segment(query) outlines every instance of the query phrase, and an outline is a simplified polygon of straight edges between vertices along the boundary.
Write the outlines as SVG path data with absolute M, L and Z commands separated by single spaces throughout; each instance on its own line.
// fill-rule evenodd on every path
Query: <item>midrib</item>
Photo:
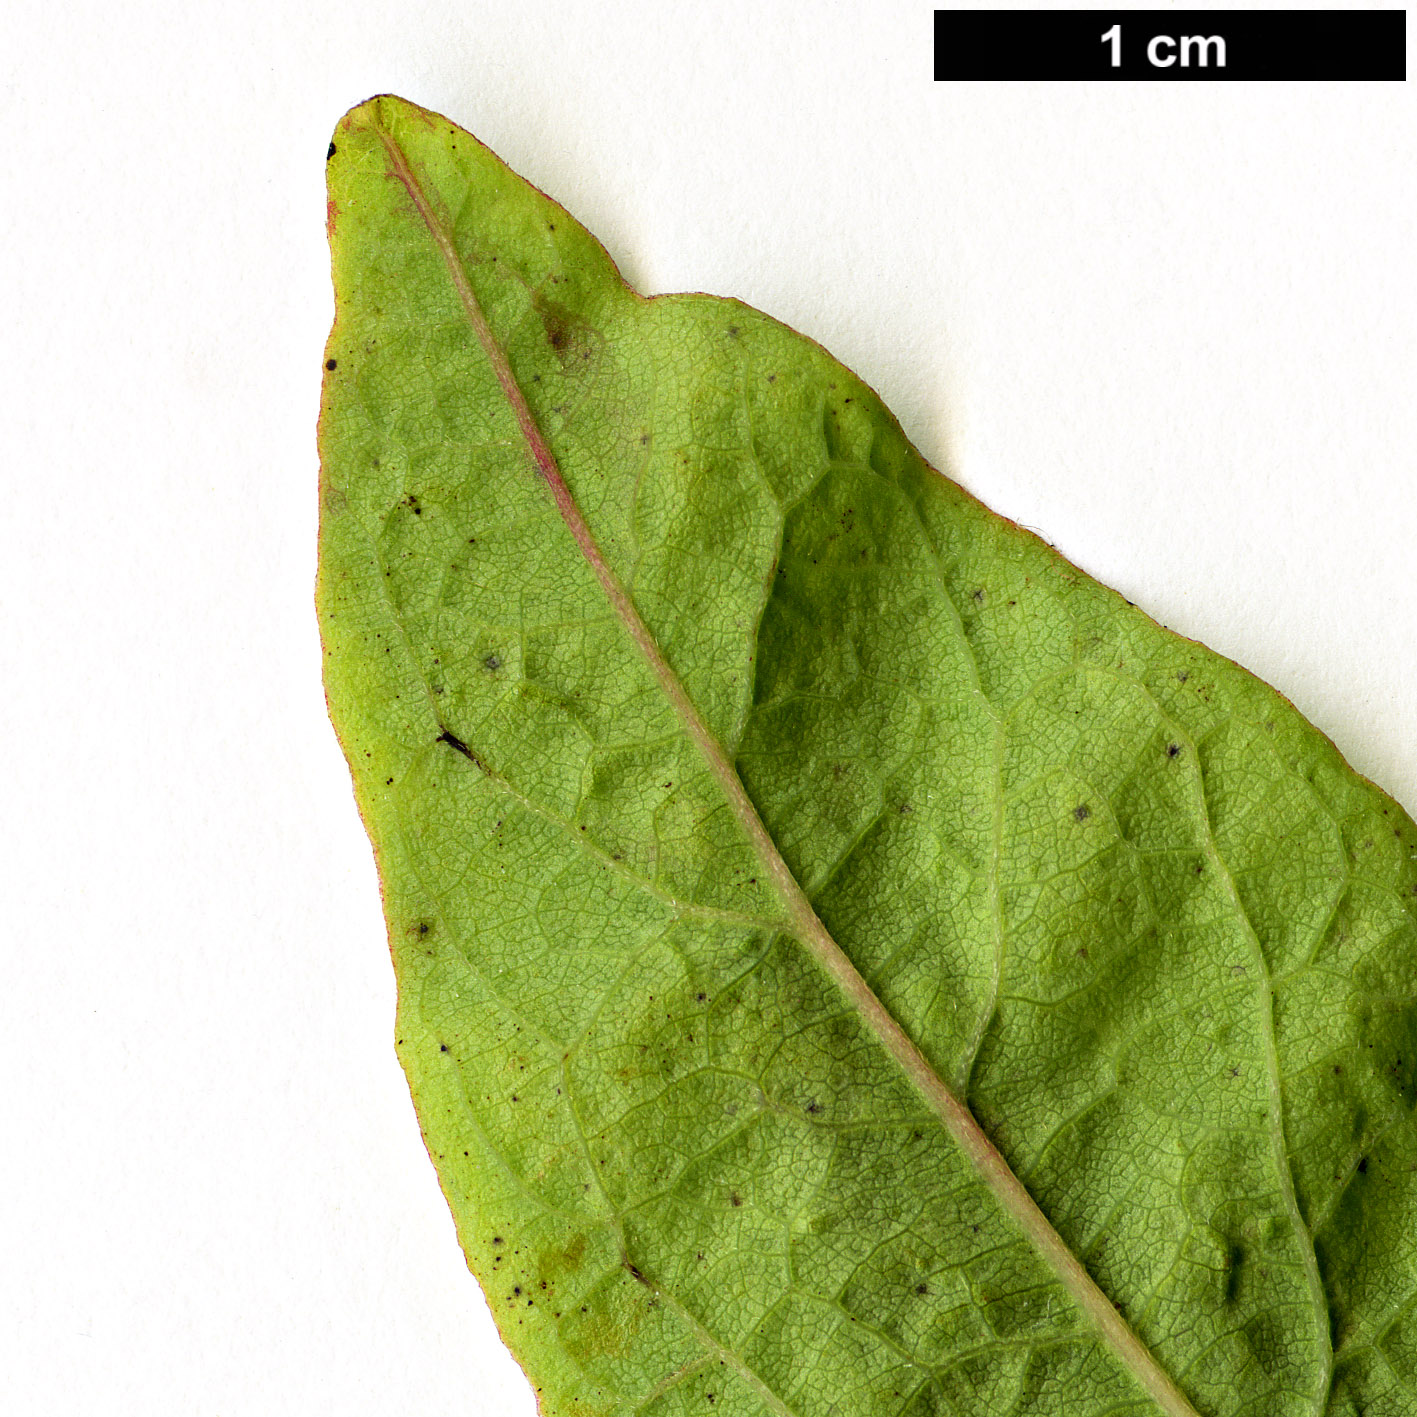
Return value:
M 388 155 L 392 170 L 407 191 L 439 251 L 469 323 L 489 361 L 531 455 L 580 551 L 719 785 L 780 895 L 794 934 L 837 985 L 921 1095 L 1004 1210 L 1008 1212 L 1047 1267 L 1148 1394 L 1169 1417 L 1200 1417 L 1196 1410 L 1131 1329 L 1059 1235 L 966 1106 L 936 1072 L 823 925 L 768 832 L 724 748 L 708 728 L 613 569 L 606 562 L 513 375 L 509 361 L 487 323 L 449 229 L 374 106 L 365 113 Z

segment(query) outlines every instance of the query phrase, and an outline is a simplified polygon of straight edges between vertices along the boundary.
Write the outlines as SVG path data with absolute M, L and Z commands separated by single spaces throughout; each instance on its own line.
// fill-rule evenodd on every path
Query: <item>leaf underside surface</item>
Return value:
M 347 114 L 329 150 L 330 222 L 337 304 L 322 411 L 321 615 L 329 703 L 378 859 L 398 986 L 397 1049 L 468 1260 L 547 1417 L 1004 1417 L 1412 1415 L 1417 1404 L 1417 829 L 1274 691 L 1213 652 L 1171 634 L 927 466 L 872 391 L 813 343 L 740 302 L 694 294 L 641 299 L 585 229 L 448 120 L 385 96 Z

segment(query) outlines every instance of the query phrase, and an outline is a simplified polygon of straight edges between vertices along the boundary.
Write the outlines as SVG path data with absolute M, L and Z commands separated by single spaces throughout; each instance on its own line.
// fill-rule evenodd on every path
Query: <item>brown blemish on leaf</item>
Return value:
M 563 1246 L 552 1246 L 538 1254 L 537 1275 L 540 1286 L 545 1289 L 564 1276 L 575 1273 L 582 1267 L 587 1248 L 587 1236 L 581 1233 L 574 1236 Z
M 564 372 L 590 362 L 598 344 L 594 331 L 579 317 L 565 307 L 537 292 L 532 299 L 533 308 L 541 320 L 547 342 L 556 355 Z

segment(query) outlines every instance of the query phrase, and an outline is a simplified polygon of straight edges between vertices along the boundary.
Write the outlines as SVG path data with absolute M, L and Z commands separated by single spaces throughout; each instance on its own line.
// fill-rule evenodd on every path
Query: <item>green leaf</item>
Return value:
M 329 700 L 379 862 L 399 990 L 398 1049 L 467 1257 L 548 1415 L 826 1417 L 1415 1414 L 1417 1405 L 1417 829 L 1277 694 L 1212 652 L 1172 635 L 926 466 L 871 390 L 811 342 L 737 302 L 694 295 L 641 299 L 578 223 L 446 119 L 384 97 L 348 114 L 330 147 L 330 216 L 338 312 L 326 357 L 320 598 Z

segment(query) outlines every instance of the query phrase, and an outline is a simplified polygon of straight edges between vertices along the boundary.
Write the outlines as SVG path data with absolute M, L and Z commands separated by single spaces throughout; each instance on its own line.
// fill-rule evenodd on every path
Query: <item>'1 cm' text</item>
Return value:
M 1179 63 L 1180 67 L 1209 67 L 1213 54 L 1216 68 L 1226 67 L 1226 43 L 1222 36 L 1182 36 L 1178 38 L 1164 34 L 1151 37 L 1147 42 L 1146 51 L 1148 61 L 1154 68 L 1167 68 Z M 1122 27 L 1119 23 L 1114 25 L 1100 37 L 1102 42 L 1111 46 L 1111 66 L 1115 68 L 1122 66 Z

